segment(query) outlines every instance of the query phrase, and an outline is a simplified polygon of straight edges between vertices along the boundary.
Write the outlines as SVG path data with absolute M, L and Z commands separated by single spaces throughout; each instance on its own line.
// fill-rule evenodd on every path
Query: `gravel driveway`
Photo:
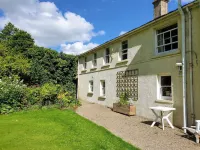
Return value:
M 165 131 L 163 131 L 161 125 L 150 128 L 150 125 L 152 122 L 146 119 L 141 117 L 135 116 L 130 117 L 113 112 L 112 110 L 103 106 L 97 104 L 93 104 L 85 102 L 81 103 L 83 104 L 79 109 L 78 107 L 77 113 L 86 118 L 94 122 L 99 125 L 103 126 L 114 134 L 120 137 L 126 141 L 138 147 L 143 150 L 200 150 L 200 144 L 196 144 L 194 139 L 189 138 L 183 134 L 182 130 L 175 128 L 174 130 L 168 127 L 165 128 Z

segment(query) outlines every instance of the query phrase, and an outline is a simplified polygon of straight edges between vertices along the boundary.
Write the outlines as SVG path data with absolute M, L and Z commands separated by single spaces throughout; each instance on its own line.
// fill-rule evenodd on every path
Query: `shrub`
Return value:
M 57 99 L 57 94 L 59 93 L 60 87 L 59 85 L 56 85 L 52 83 L 46 83 L 41 87 L 40 92 L 40 100 L 42 104 L 42 105 L 46 105 L 55 104 Z
M 39 103 L 41 99 L 40 94 L 40 87 L 27 87 L 26 90 L 26 99 L 29 103 L 29 105 L 35 105 Z
M 8 113 L 13 111 L 17 111 L 26 107 L 28 103 L 26 99 L 25 98 L 25 93 L 26 85 L 24 85 L 22 81 L 21 81 L 16 77 L 7 77 L 0 80 L 0 109 L 1 113 Z
M 127 93 L 123 93 L 120 95 L 120 99 L 119 104 L 124 105 L 128 105 L 129 103 L 129 98 Z

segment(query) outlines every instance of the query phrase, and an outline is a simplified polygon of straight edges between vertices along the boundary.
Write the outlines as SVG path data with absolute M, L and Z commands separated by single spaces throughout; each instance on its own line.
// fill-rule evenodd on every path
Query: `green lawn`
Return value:
M 21 112 L 8 115 L 0 115 L 0 150 L 63 150 L 137 150 L 133 146 L 125 142 L 121 139 L 115 136 L 108 131 L 104 128 L 97 125 L 87 120 L 73 112 L 68 110 L 64 111 L 57 110 L 53 109 L 43 110 Z

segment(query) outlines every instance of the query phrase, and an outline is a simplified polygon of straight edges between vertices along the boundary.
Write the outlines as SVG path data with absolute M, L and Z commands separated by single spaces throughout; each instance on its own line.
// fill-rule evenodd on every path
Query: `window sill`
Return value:
M 103 101 L 107 98 L 104 96 L 99 96 L 98 99 L 99 101 Z
M 94 71 L 97 70 L 97 67 L 93 67 L 95 68 L 91 68 L 90 71 Z
M 88 92 L 87 95 L 89 97 L 93 96 L 93 92 Z
M 175 103 L 171 100 L 157 100 L 154 102 L 158 103 L 167 104 L 171 104 Z
M 87 71 L 87 69 L 83 70 L 82 69 L 81 73 L 86 73 Z
M 123 60 L 116 63 L 116 66 L 122 65 L 126 65 L 128 63 L 128 59 L 124 60 Z
M 110 64 L 107 64 L 103 66 L 102 65 L 101 69 L 106 69 L 110 67 Z
M 178 49 L 174 49 L 176 50 L 172 50 L 167 52 L 158 53 L 157 51 L 155 54 L 152 58 L 155 59 L 153 58 L 164 57 L 174 55 L 175 55 L 181 51 Z

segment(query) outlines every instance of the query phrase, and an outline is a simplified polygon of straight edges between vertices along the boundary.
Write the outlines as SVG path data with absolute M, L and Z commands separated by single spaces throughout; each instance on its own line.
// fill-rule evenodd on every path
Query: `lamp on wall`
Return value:
M 177 66 L 179 71 L 179 75 L 183 74 L 182 73 L 182 68 L 183 64 L 179 62 L 175 64 L 177 65 L 175 66 Z

